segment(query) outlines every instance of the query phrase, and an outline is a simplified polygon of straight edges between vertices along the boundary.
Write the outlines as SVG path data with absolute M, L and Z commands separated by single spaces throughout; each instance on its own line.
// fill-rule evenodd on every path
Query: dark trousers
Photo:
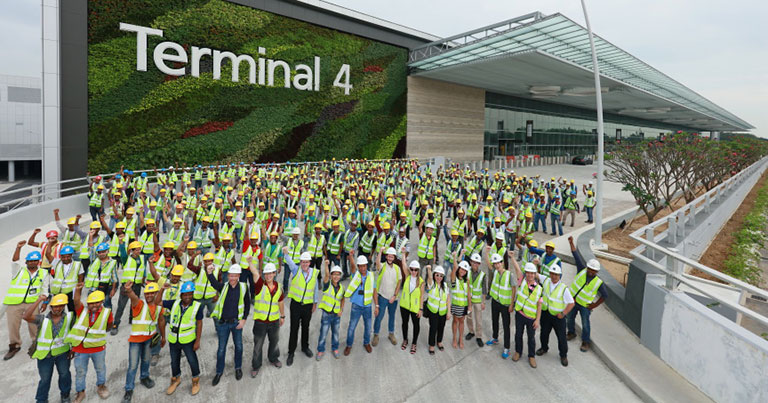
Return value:
M 541 347 L 544 351 L 548 351 L 548 345 L 550 333 L 554 328 L 558 343 L 558 349 L 560 357 L 567 357 L 568 347 L 566 337 L 566 321 L 565 317 L 561 318 L 552 315 L 547 311 L 543 311 L 541 319 L 541 332 L 540 337 Z
M 252 294 L 253 284 L 254 286 L 253 276 L 250 270 L 242 270 L 239 282 L 247 284 L 246 290 L 245 301 L 250 301 L 252 304 L 254 296 L 250 294 Z M 224 276 L 225 281 L 227 276 Z
M 492 339 L 498 339 L 499 329 L 499 316 L 501 316 L 504 333 L 504 349 L 510 349 L 510 321 L 511 320 L 508 306 L 503 305 L 494 299 L 492 299 Z
M 301 349 L 304 350 L 309 348 L 309 328 L 313 304 L 301 304 L 292 299 L 291 298 L 290 313 L 290 330 L 288 352 L 289 355 L 294 354 L 297 346 L 299 328 L 301 325 Z
M 72 382 L 70 370 L 70 360 L 67 352 L 54 357 L 50 355 L 44 359 L 40 360 L 36 360 L 40 379 L 37 389 L 35 400 L 38 402 L 47 402 L 49 394 L 54 368 L 56 368 L 58 375 L 58 384 L 61 397 L 68 397 L 70 393 Z
M 535 357 L 535 330 L 533 326 L 535 320 L 525 317 L 519 311 L 515 313 L 515 352 L 521 354 L 523 349 L 523 332 L 527 332 L 528 357 Z
M 313 257 L 311 260 L 311 264 L 310 262 L 311 267 L 317 268 L 321 268 L 322 263 L 323 259 L 323 255 L 319 257 Z M 318 281 L 322 281 L 322 272 L 321 270 L 318 276 Z
M 118 327 L 120 323 L 127 304 L 130 300 L 128 296 L 126 296 L 122 289 L 119 292 L 118 306 L 113 321 L 114 327 Z M 142 284 L 134 284 L 132 287 L 133 292 L 138 296 L 141 296 Z M 132 316 L 129 308 L 128 312 L 129 318 L 129 323 L 131 322 Z M 120 288 L 122 288 L 123 284 L 120 284 Z
M 254 321 L 253 329 L 254 341 L 254 348 L 252 362 L 252 370 L 259 370 L 262 364 L 262 353 L 265 337 L 269 338 L 267 357 L 271 363 L 275 363 L 279 361 L 279 354 L 278 341 L 280 325 L 279 327 L 279 321 L 267 323 L 256 321 Z
M 99 283 L 96 289 L 101 291 L 104 292 L 105 296 L 103 306 L 107 308 L 112 309 L 112 298 L 110 297 L 110 293 L 112 288 L 112 284 L 108 283 Z
M 99 222 L 99 217 L 102 213 L 103 215 L 103 210 L 101 207 L 93 206 L 89 206 L 89 212 L 91 216 L 93 222 Z
M 417 313 L 412 312 L 400 306 L 401 317 L 402 321 L 402 328 L 403 340 L 407 342 L 408 338 L 409 318 L 413 325 L 413 334 L 412 343 L 416 345 L 420 331 L 420 318 L 417 317 Z
M 189 364 L 193 378 L 195 377 L 199 377 L 200 373 L 198 358 L 193 348 L 194 344 L 194 341 L 185 344 L 175 343 L 169 343 L 171 361 L 172 377 L 179 377 L 181 374 L 180 364 L 181 356 L 182 350 Z
M 446 315 L 441 315 L 434 313 L 430 312 L 429 321 L 430 328 L 429 329 L 429 335 L 428 340 L 429 346 L 434 347 L 436 343 L 442 343 L 443 336 L 446 319 Z

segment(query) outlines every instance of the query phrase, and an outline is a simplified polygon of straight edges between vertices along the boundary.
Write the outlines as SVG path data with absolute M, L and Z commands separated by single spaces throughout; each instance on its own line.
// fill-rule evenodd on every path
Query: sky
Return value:
M 593 30 L 597 34 L 755 126 L 751 133 L 768 138 L 768 24 L 768 4 L 763 0 L 586 0 Z M 581 4 L 578 0 L 537 0 L 533 1 L 505 0 L 334 0 L 333 3 L 438 36 L 445 37 L 536 11 L 548 14 L 559 12 L 584 26 Z M 0 3 L 0 74 L 40 76 L 41 66 L 40 0 L 7 0 Z

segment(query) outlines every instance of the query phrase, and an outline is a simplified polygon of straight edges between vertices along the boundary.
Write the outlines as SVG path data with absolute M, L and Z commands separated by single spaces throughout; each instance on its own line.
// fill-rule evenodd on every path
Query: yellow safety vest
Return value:
M 424 282 L 423 278 L 419 277 L 415 288 L 411 292 L 410 287 L 410 277 L 408 277 L 402 287 L 400 298 L 400 306 L 411 312 L 418 313 L 421 308 L 421 286 Z
M 538 302 L 541 297 L 542 291 L 541 285 L 536 284 L 533 291 L 530 290 L 525 280 L 523 282 L 518 288 L 516 295 L 515 310 L 520 311 L 528 318 L 537 319 L 537 310 Z
M 329 284 L 328 288 L 325 291 L 322 296 L 319 306 L 320 308 L 329 313 L 338 314 L 341 308 L 340 304 L 343 299 L 344 289 L 339 283 L 338 287 L 338 291 L 334 289 L 333 284 Z
M 317 279 L 319 273 L 318 269 L 310 268 L 311 271 L 309 281 L 306 281 L 302 268 L 298 268 L 290 283 L 288 297 L 301 304 L 310 304 L 314 303 L 314 295 Z
M 269 289 L 265 281 L 261 289 L 260 293 L 255 296 L 254 301 L 254 314 L 253 319 L 262 321 L 273 322 L 278 320 L 280 315 L 279 310 L 279 300 L 282 294 L 282 287 L 277 283 L 275 283 L 277 288 L 273 296 Z
M 89 326 L 89 310 L 84 307 L 75 324 L 69 332 L 67 340 L 73 348 L 81 345 L 85 348 L 91 348 L 100 347 L 106 345 L 106 330 L 111 310 L 108 308 L 102 308 L 98 316 L 93 325 Z
M 36 349 L 32 357 L 41 360 L 47 358 L 49 353 L 53 358 L 69 351 L 71 347 L 66 341 L 73 319 L 73 312 L 66 312 L 62 319 L 63 323 L 57 335 L 54 337 L 52 332 L 53 324 L 52 320 L 46 317 L 44 319 L 41 327 L 38 333 L 37 338 Z
M 172 307 L 169 322 L 169 330 L 167 333 L 167 338 L 170 343 L 188 344 L 196 339 L 196 319 L 197 313 L 201 305 L 196 301 L 192 301 L 191 305 L 186 310 L 182 316 L 181 311 L 181 300 L 177 300 Z
M 23 303 L 32 303 L 37 300 L 43 284 L 43 278 L 45 274 L 41 274 L 39 269 L 35 270 L 35 274 L 30 274 L 27 267 L 23 267 L 12 280 L 7 294 L 3 300 L 3 304 L 8 305 L 17 305 Z
M 448 292 L 447 287 L 444 283 L 444 287 L 438 287 L 435 283 L 428 293 L 428 301 L 427 305 L 429 310 L 434 314 L 438 314 L 441 316 L 446 315 L 447 311 L 447 304 Z
M 226 299 L 228 291 L 231 288 L 227 282 L 223 288 L 220 296 L 211 315 L 212 318 L 220 319 L 225 299 Z M 237 320 L 245 319 L 244 313 L 245 301 L 245 295 L 247 291 L 247 285 L 244 283 L 238 283 L 239 289 L 238 312 Z
M 155 334 L 157 329 L 159 314 L 163 307 L 159 305 L 155 305 L 155 315 L 153 319 L 147 304 L 145 300 L 138 316 L 132 318 L 130 336 L 151 336 Z

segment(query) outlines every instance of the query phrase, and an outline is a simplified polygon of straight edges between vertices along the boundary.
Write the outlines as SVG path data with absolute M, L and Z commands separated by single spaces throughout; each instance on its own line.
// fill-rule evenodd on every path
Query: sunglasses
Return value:
M 435 274 L 436 277 L 444 277 L 444 275 L 440 274 Z
M 419 272 L 419 269 L 410 269 L 411 272 Z

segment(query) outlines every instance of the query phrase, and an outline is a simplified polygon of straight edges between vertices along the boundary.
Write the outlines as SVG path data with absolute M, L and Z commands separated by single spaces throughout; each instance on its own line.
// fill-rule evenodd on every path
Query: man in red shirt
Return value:
M 78 282 L 74 294 L 75 311 L 77 319 L 68 336 L 69 341 L 75 354 L 74 363 L 76 371 L 76 392 L 75 403 L 82 402 L 85 398 L 86 378 L 89 360 L 93 361 L 97 376 L 97 393 L 103 399 L 108 398 L 110 394 L 105 384 L 106 380 L 106 365 L 105 361 L 106 353 L 106 330 L 112 326 L 113 317 L 110 309 L 102 306 L 105 296 L 102 291 L 92 291 L 87 298 L 87 310 L 81 301 L 81 295 L 84 284 Z

